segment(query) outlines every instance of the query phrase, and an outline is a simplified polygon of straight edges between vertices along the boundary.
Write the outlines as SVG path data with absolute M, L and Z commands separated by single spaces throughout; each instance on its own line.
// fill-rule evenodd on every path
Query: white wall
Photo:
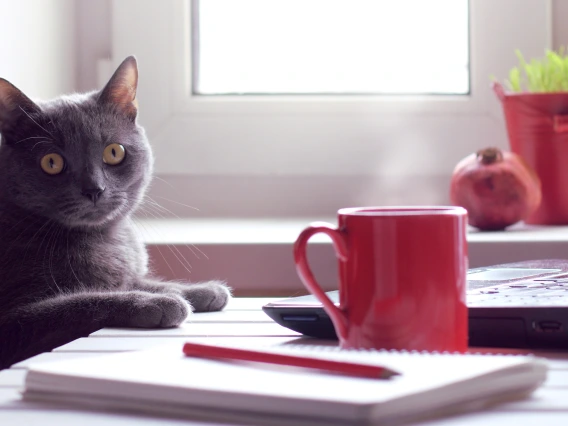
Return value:
M 97 72 L 99 61 L 106 59 L 111 60 L 111 0 L 76 0 L 77 38 L 76 48 L 77 68 L 77 90 L 81 92 L 89 91 L 95 89 L 99 89 L 97 82 Z
M 75 47 L 76 35 L 75 0 L 0 0 L 0 76 L 10 81 L 32 98 L 50 98 L 74 91 L 76 87 L 76 62 Z
M 0 76 L 11 81 L 33 96 L 47 98 L 75 90 L 85 91 L 97 88 L 97 61 L 101 59 L 110 59 L 112 55 L 111 36 L 111 0 L 0 0 Z M 553 0 L 553 44 L 556 49 L 562 45 L 568 45 L 568 29 L 563 20 L 568 14 L 568 0 Z
M 566 24 L 566 20 L 568 17 L 568 1 L 564 0 L 553 0 L 552 5 L 552 27 L 553 29 L 552 40 L 554 48 L 557 49 L 562 46 L 568 47 L 568 27 Z

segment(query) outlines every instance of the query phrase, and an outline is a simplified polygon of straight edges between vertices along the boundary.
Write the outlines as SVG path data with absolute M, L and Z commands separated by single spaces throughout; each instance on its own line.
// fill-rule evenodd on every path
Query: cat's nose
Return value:
M 90 199 L 93 203 L 95 205 L 105 190 L 106 189 L 98 186 L 94 186 L 96 187 L 84 188 L 82 191 L 82 195 Z

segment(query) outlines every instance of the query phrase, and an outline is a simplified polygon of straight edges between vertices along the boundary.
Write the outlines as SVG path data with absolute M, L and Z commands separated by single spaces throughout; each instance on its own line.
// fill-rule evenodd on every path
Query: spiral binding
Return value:
M 338 346 L 311 345 L 303 344 L 286 344 L 277 346 L 271 345 L 262 346 L 257 349 L 273 351 L 314 354 L 324 353 L 339 354 L 367 354 L 417 356 L 415 355 L 426 356 L 485 356 L 489 357 L 494 356 L 504 356 L 517 357 L 536 356 L 535 354 L 529 353 L 492 353 L 479 351 L 463 353 L 456 351 L 430 351 L 385 349 L 363 348 L 359 349 L 355 348 L 342 348 Z

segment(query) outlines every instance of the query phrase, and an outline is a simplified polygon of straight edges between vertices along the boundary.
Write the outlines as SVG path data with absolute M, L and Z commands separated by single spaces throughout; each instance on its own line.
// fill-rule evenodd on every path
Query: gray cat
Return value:
M 137 64 L 134 57 L 129 57 L 119 67 L 102 91 L 62 97 L 48 102 L 34 103 L 8 81 L 0 79 L 0 306 L 0 369 L 26 358 L 53 348 L 107 326 L 134 327 L 175 327 L 184 321 L 190 311 L 210 311 L 223 309 L 230 296 L 228 288 L 219 282 L 189 284 L 161 281 L 149 275 L 147 251 L 132 225 L 131 216 L 142 201 L 151 178 L 153 160 L 151 150 L 143 129 L 137 123 Z

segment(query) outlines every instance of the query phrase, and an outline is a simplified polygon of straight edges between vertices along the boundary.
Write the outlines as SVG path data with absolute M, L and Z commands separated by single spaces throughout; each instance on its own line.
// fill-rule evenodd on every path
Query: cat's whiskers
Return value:
M 141 239 L 143 240 L 143 238 L 138 228 L 138 226 L 142 226 L 147 233 L 148 233 L 148 231 L 146 227 L 142 223 L 134 221 L 131 217 L 126 218 L 130 221 L 134 229 L 138 232 Z M 159 253 L 162 258 L 170 270 L 172 274 L 172 276 L 175 276 L 175 273 L 173 269 L 161 251 L 158 245 L 155 246 Z
M 68 263 L 72 273 L 75 278 L 80 286 L 84 288 L 85 286 L 79 279 L 76 274 L 73 268 L 70 257 L 69 244 L 69 238 L 70 230 L 67 230 L 66 239 L 66 251 Z
M 64 211 L 69 208 L 75 208 L 76 210 L 77 205 L 77 201 L 73 199 L 69 199 L 67 200 L 64 199 L 59 201 L 59 209 L 63 211 Z
M 170 244 L 166 245 L 169 247 L 173 247 L 175 250 L 184 261 L 189 269 L 192 269 L 192 266 L 186 256 L 184 256 L 177 246 L 176 244 Z M 156 219 L 160 219 L 161 217 L 160 216 L 155 214 L 154 212 L 148 211 L 148 212 L 152 217 Z M 187 248 L 195 255 L 195 254 L 187 244 L 183 245 Z
M 176 190 L 176 188 L 171 183 L 164 179 L 156 175 L 154 175 L 153 178 L 159 180 L 163 182 L 169 186 L 173 189 Z
M 39 141 L 34 144 L 30 151 L 34 151 L 32 150 L 39 144 L 45 143 L 52 144 L 52 141 L 46 140 L 41 140 L 43 141 Z
M 200 211 L 199 208 L 192 206 L 173 200 L 169 199 L 165 197 L 154 194 L 153 196 L 178 205 L 189 208 L 196 211 Z M 150 198 L 147 194 L 146 197 Z
M 54 220 L 47 230 L 44 236 L 44 240 L 40 243 L 40 248 L 43 244 L 45 239 L 45 247 L 43 251 L 42 268 L 46 273 L 43 274 L 46 285 L 48 288 L 53 290 L 53 287 L 50 283 L 47 273 L 49 270 L 49 274 L 52 275 L 52 272 L 50 268 L 50 263 L 51 255 L 50 257 L 51 247 L 52 247 L 51 243 L 57 231 L 57 224 Z M 56 282 L 54 282 L 57 293 L 60 293 L 61 291 Z
M 146 195 L 146 199 L 150 201 L 151 204 L 147 207 L 149 207 L 153 206 L 160 209 L 164 212 L 174 216 L 175 217 L 179 219 L 181 219 L 181 217 L 175 213 L 160 204 L 153 199 L 148 195 Z M 200 253 L 209 261 L 209 257 L 201 250 L 196 246 L 196 245 L 192 244 L 190 245 L 197 250 Z M 185 247 L 189 249 L 194 255 L 197 259 L 201 259 L 200 258 L 193 250 L 189 245 L 185 244 Z M 166 217 L 163 215 L 162 213 L 162 217 Z
M 53 274 L 53 259 L 59 236 L 61 232 L 64 228 L 60 224 L 56 229 L 53 235 L 48 244 L 51 244 L 51 248 L 49 257 L 48 262 L 48 266 L 51 277 L 53 283 L 57 289 L 58 293 L 61 293 L 61 289 L 58 284 Z M 53 241 L 53 244 L 50 242 Z
M 31 221 L 30 221 L 24 229 L 19 233 L 15 239 L 10 239 L 10 243 L 13 248 L 20 239 L 28 230 L 39 222 L 40 218 L 36 217 Z M 30 214 L 20 221 L 10 229 L 10 232 L 16 226 L 34 214 Z M 25 249 L 23 260 L 22 258 L 22 263 L 25 258 L 27 253 L 27 249 L 30 245 L 30 241 L 26 244 Z M 9 261 L 9 257 L 7 256 L 8 252 L 5 252 L 4 264 Z M 34 237 L 38 233 L 37 229 Z M 8 235 L 9 231 L 5 233 Z
M 25 138 L 18 141 L 13 144 L 18 144 L 22 142 L 24 142 L 31 139 L 46 139 L 50 140 L 50 139 L 44 136 L 34 136 L 26 138 Z
M 148 213 L 152 215 L 154 219 L 165 219 L 166 217 L 161 211 L 157 210 L 149 210 L 145 212 Z M 201 258 L 195 252 L 188 244 L 184 244 L 185 249 L 186 247 L 199 261 Z M 155 207 L 157 207 L 156 206 L 150 204 L 150 205 L 144 207 L 150 208 Z M 174 248 L 175 246 L 177 251 L 177 247 L 174 245 Z M 195 247 L 193 244 L 191 246 Z
M 111 196 L 109 201 L 113 204 L 113 209 L 107 214 L 106 221 L 108 222 L 112 221 L 120 217 L 125 217 L 130 214 L 131 210 L 128 203 L 128 192 L 116 192 Z
M 8 230 L 4 232 L 7 235 L 15 228 L 28 218 L 34 215 L 34 213 L 32 212 L 19 221 Z M 29 229 L 30 226 L 38 220 L 41 218 L 37 217 L 22 231 L 14 241 L 17 241 L 18 239 L 22 234 L 25 230 Z
M 24 252 L 22 262 L 23 265 L 25 263 L 25 259 L 27 256 L 28 250 L 30 246 L 31 243 L 35 241 L 36 234 L 37 235 L 49 224 L 51 224 L 52 220 L 48 219 L 42 226 L 38 228 L 34 234 L 29 240 L 27 244 L 24 248 Z M 27 231 L 31 225 L 30 225 L 19 235 L 21 235 Z M 36 253 L 36 258 L 39 253 L 39 248 L 41 247 L 41 243 L 39 247 L 38 245 L 38 250 Z M 45 234 L 44 237 L 45 239 Z
M 19 105 L 19 109 L 34 123 L 40 128 L 50 135 L 51 137 L 55 139 L 54 135 L 34 120 L 25 110 L 25 109 L 20 106 Z
M 191 273 L 191 269 L 192 267 L 188 260 L 185 257 L 179 250 L 175 245 L 166 244 L 168 245 L 166 245 L 170 251 L 176 258 L 180 263 L 186 270 L 189 273 Z M 154 218 L 158 218 L 156 215 L 149 211 L 143 210 L 142 209 L 142 213 L 146 214 L 146 218 L 148 214 Z M 177 252 L 178 254 L 175 253 Z
M 43 236 L 37 248 L 36 254 L 38 254 L 42 247 L 48 236 L 51 237 L 51 232 L 53 228 L 54 228 L 56 224 L 54 220 L 49 220 L 39 229 L 41 230 L 46 226 L 48 227 L 42 232 Z M 45 256 L 45 248 L 44 250 L 44 258 Z M 33 238 L 32 240 L 29 242 L 33 242 Z
M 42 266 L 45 266 L 47 253 L 49 246 L 49 242 L 53 236 L 51 232 L 57 225 L 58 224 L 54 221 L 50 221 L 50 225 L 46 230 L 41 241 L 37 251 L 38 255 L 41 248 L 46 238 L 49 234 L 49 238 L 47 238 L 47 243 L 43 251 Z M 51 287 L 49 283 L 46 273 L 42 274 L 45 282 L 48 288 L 50 288 Z

